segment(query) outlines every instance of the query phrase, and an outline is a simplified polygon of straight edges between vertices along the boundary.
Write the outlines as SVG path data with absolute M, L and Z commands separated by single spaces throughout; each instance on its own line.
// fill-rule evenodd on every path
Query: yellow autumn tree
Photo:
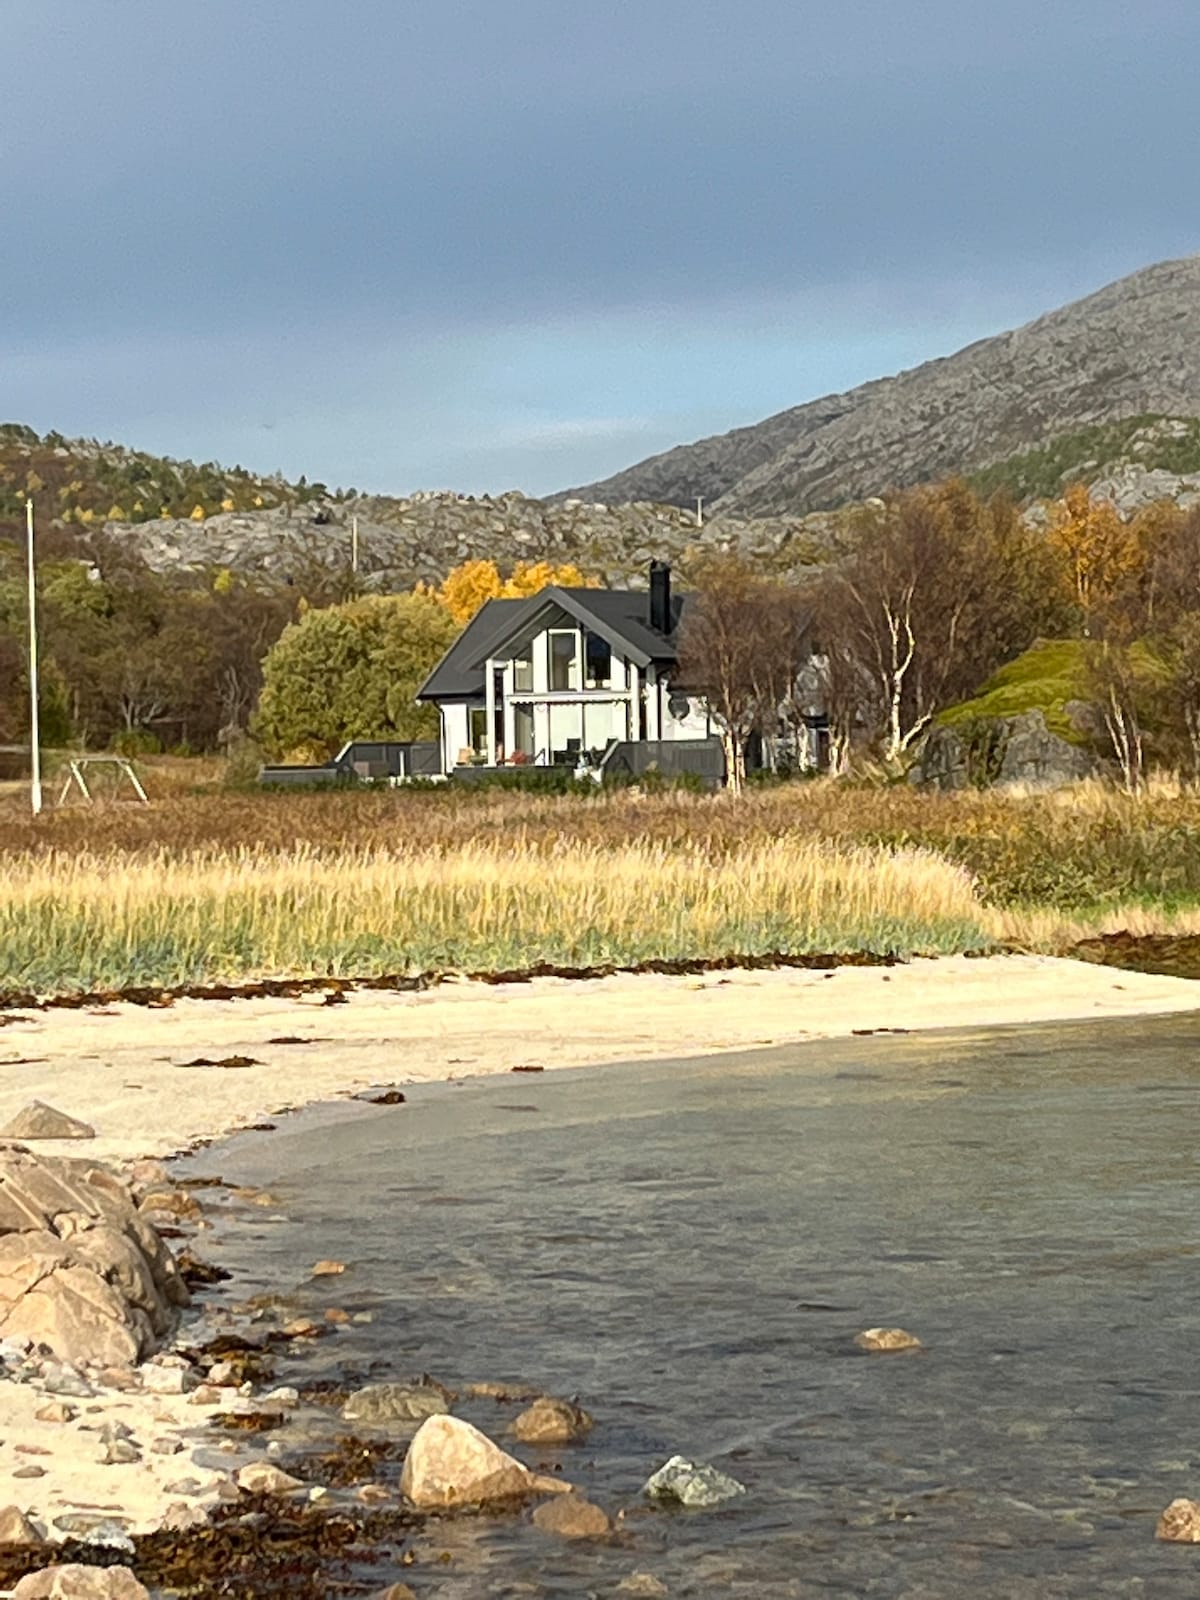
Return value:
M 587 577 L 572 563 L 555 564 L 545 561 L 518 563 L 507 580 L 502 578 L 495 562 L 476 558 L 462 563 L 450 572 L 437 591 L 437 597 L 460 626 L 465 626 L 488 600 L 498 598 L 526 598 L 553 584 L 563 587 L 599 587 L 598 581 Z
M 516 565 L 512 575 L 503 586 L 501 593 L 503 598 L 524 598 L 538 593 L 543 589 L 552 585 L 565 588 L 582 587 L 590 588 L 599 587 L 598 580 L 586 577 L 577 566 L 571 563 L 556 565 L 543 560 L 536 562 L 521 562 Z
M 1124 521 L 1111 501 L 1094 499 L 1084 484 L 1072 484 L 1052 507 L 1047 535 L 1051 547 L 1060 558 L 1065 583 L 1082 613 L 1085 633 L 1089 632 L 1091 615 L 1111 598 L 1121 583 L 1137 572 L 1145 560 L 1145 548 L 1132 527 Z

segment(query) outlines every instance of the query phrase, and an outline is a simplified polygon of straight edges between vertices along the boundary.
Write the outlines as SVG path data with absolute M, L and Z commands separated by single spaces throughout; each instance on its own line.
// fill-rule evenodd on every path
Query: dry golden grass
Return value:
M 77 807 L 30 819 L 21 796 L 0 798 L 0 985 L 63 988 L 136 982 L 180 982 L 263 973 L 366 973 L 440 967 L 508 969 L 542 961 L 576 964 L 791 950 L 890 950 L 902 954 L 977 947 L 991 940 L 1057 953 L 1096 931 L 1191 932 L 1200 928 L 1200 796 L 1176 783 L 1161 782 L 1136 799 L 1098 783 L 1049 794 L 922 793 L 905 786 L 859 787 L 822 780 L 751 792 L 745 796 L 604 792 L 584 797 L 466 789 L 261 793 L 188 786 L 195 766 L 150 776 L 154 804 Z
M 932 954 L 981 946 L 985 935 L 969 874 L 930 852 L 859 846 L 837 851 L 790 833 L 772 842 L 714 856 L 702 849 L 640 843 L 606 848 L 571 843 L 525 852 L 494 842 L 455 848 L 201 852 L 174 858 L 161 852 L 27 855 L 11 858 L 0 894 L 0 985 L 52 989 L 297 974 L 357 975 L 434 969 L 505 970 L 543 961 L 566 965 L 630 964 L 650 959 L 839 950 Z

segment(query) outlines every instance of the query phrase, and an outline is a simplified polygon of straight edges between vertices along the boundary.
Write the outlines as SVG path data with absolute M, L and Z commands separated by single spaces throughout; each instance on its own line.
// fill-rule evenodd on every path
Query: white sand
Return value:
M 27 1385 L 5 1383 L 0 1398 L 0 1505 L 16 1504 L 55 1540 L 68 1536 L 54 1527 L 54 1519 L 65 1514 L 111 1517 L 112 1523 L 130 1533 L 152 1532 L 171 1503 L 209 1504 L 222 1474 L 196 1464 L 191 1455 L 199 1441 L 190 1435 L 218 1410 L 231 1410 L 239 1403 L 232 1389 L 223 1405 L 194 1406 L 183 1396 L 160 1396 L 138 1392 L 99 1391 L 95 1399 L 68 1399 L 78 1414 L 71 1422 L 38 1421 L 35 1412 L 58 1398 Z M 110 1423 L 124 1423 L 144 1456 L 137 1462 L 106 1465 L 99 1428 Z M 179 1452 L 167 1455 L 150 1450 L 153 1441 L 178 1439 Z M 206 1452 L 221 1451 L 226 1441 L 220 1434 L 203 1440 Z M 32 1478 L 14 1477 L 16 1470 L 39 1466 L 45 1475 Z M 172 1485 L 191 1479 L 197 1487 L 191 1494 L 174 1490 Z
M 325 1006 L 321 994 L 298 1000 L 180 1001 L 167 1010 L 119 1004 L 101 1011 L 20 1012 L 0 1030 L 0 1126 L 34 1097 L 93 1124 L 98 1135 L 92 1142 L 39 1144 L 49 1152 L 119 1158 L 167 1154 L 270 1117 L 283 1109 L 346 1095 L 366 1087 L 502 1072 L 525 1063 L 557 1068 L 708 1054 L 848 1035 L 852 1030 L 888 1027 L 919 1030 L 1145 1015 L 1200 1009 L 1200 982 L 1139 974 L 1049 957 L 1011 956 L 982 959 L 949 958 L 890 968 L 838 968 L 831 974 L 796 970 L 736 971 L 693 978 L 640 975 L 585 981 L 551 979 L 501 986 L 456 981 L 424 993 L 352 992 L 344 1005 Z M 198 1057 L 217 1058 L 250 1056 L 259 1064 L 240 1069 L 183 1066 Z M 303 1045 L 271 1044 L 280 1035 L 314 1041 Z

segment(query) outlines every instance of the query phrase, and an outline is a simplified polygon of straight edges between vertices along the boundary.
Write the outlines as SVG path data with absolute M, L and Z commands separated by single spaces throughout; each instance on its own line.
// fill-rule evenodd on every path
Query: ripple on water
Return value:
M 627 1511 L 613 1542 L 582 1547 L 550 1540 L 520 1518 L 438 1524 L 401 1576 L 423 1594 L 613 1595 L 634 1571 L 654 1573 L 675 1595 L 860 1596 L 908 1600 L 1035 1600 L 1195 1596 L 1200 1554 L 1154 1543 L 1154 1518 L 1172 1497 L 1200 1491 L 1194 1387 L 1186 1360 L 1200 1313 L 1200 1279 L 1191 1256 L 1198 1191 L 1193 1129 L 1180 1101 L 1200 1088 L 1200 1024 L 1172 1019 L 818 1044 L 738 1058 L 552 1074 L 538 1081 L 537 1117 L 517 1115 L 502 1079 L 410 1091 L 407 1107 L 323 1126 L 319 1115 L 205 1156 L 286 1195 L 291 1220 L 261 1240 L 248 1267 L 267 1287 L 296 1291 L 309 1315 L 334 1291 L 300 1281 L 296 1265 L 323 1255 L 351 1262 L 336 1302 L 377 1308 L 370 1326 L 347 1325 L 279 1376 L 303 1385 L 305 1364 L 458 1381 L 499 1378 L 577 1397 L 597 1419 L 587 1444 L 544 1454 L 610 1512 Z M 748 1486 L 745 1501 L 711 1514 L 666 1514 L 641 1507 L 638 1486 L 674 1452 L 713 1460 Z M 915 1356 L 858 1353 L 852 1335 L 873 1324 L 910 1327 L 927 1348 Z M 519 1405 L 469 1399 L 455 1408 L 500 1439 Z

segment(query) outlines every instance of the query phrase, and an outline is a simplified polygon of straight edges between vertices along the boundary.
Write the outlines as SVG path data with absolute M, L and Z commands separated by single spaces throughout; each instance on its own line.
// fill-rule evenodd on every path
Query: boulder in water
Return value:
M 591 1538 L 604 1537 L 612 1531 L 612 1525 L 606 1513 L 599 1507 L 574 1493 L 569 1493 L 541 1503 L 534 1511 L 532 1521 L 540 1531 L 566 1538 Z
M 398 1422 L 421 1423 L 431 1417 L 448 1413 L 454 1396 L 451 1390 L 427 1378 L 419 1383 L 383 1382 L 369 1385 L 348 1396 L 341 1413 L 345 1420 L 378 1424 Z
M 643 1494 L 654 1500 L 695 1508 L 711 1507 L 744 1494 L 746 1490 L 742 1484 L 706 1463 L 698 1462 L 676 1455 L 669 1459 L 644 1485 Z
M 415 1506 L 426 1509 L 478 1506 L 524 1499 L 540 1491 L 541 1483 L 530 1470 L 469 1423 L 448 1415 L 436 1415 L 423 1422 L 413 1439 L 406 1456 L 400 1482 L 401 1493 Z
M 594 1425 L 592 1417 L 580 1407 L 570 1402 L 548 1396 L 542 1396 L 518 1416 L 513 1425 L 513 1433 L 520 1441 L 532 1444 L 560 1444 L 573 1442 L 584 1439 Z
M 890 1327 L 874 1327 L 856 1334 L 854 1342 L 860 1349 L 869 1352 L 894 1352 L 918 1349 L 922 1348 L 921 1341 L 915 1336 L 900 1328 Z
M 1156 1537 L 1161 1540 L 1172 1542 L 1200 1543 L 1200 1502 L 1181 1497 L 1174 1500 L 1161 1514 L 1156 1529 Z

